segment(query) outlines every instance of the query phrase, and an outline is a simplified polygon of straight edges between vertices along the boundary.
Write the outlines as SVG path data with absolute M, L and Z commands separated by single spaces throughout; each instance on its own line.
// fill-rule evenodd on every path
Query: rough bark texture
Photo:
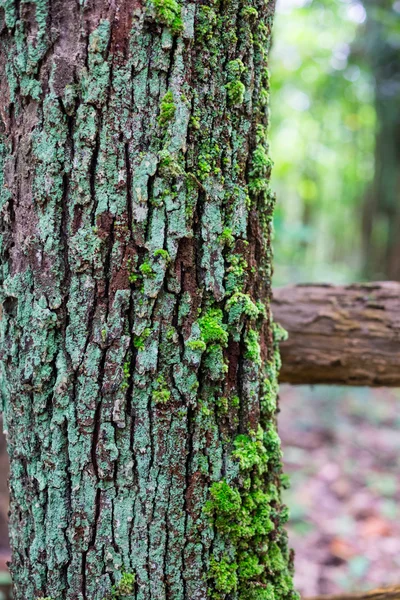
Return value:
M 266 141 L 268 86 L 267 57 L 274 3 L 263 0 L 198 0 L 179 4 L 174 0 L 105 0 L 69 2 L 62 0 L 2 0 L 1 77 L 4 179 L 1 198 L 1 269 L 3 316 L 1 323 L 2 393 L 11 465 L 11 541 L 15 600 L 39 598 L 94 600 L 117 598 L 192 600 L 210 598 L 276 600 L 293 596 L 289 553 L 283 525 L 288 513 L 280 501 L 281 453 L 275 422 L 278 361 L 268 303 L 270 285 L 269 224 L 274 201 L 268 186 L 270 163 Z
M 392 282 L 346 286 L 315 285 L 291 286 L 274 290 L 273 311 L 274 318 L 289 332 L 288 338 L 281 346 L 283 367 L 280 372 L 280 381 L 295 384 L 333 384 L 379 386 L 400 386 L 400 284 Z

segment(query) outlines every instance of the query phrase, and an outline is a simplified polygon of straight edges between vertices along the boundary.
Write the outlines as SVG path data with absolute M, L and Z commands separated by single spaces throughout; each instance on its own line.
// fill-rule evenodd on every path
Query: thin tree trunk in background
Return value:
M 364 33 L 356 44 L 356 48 L 371 70 L 375 85 L 375 107 L 377 120 L 376 129 L 374 172 L 374 179 L 366 195 L 363 210 L 363 219 L 364 273 L 370 280 L 385 279 L 400 281 L 400 178 L 399 174 L 400 164 L 400 63 L 397 43 L 393 34 L 400 24 L 400 16 L 393 3 L 387 0 L 378 3 L 374 0 L 364 0 L 367 13 L 367 20 Z
M 270 219 L 274 201 L 268 186 L 270 167 L 266 139 L 268 84 L 267 59 L 274 2 L 226 0 L 182 2 L 171 0 L 100 0 L 77 3 L 58 0 L 3 0 L 0 66 L 4 177 L 1 195 L 1 270 L 3 317 L 1 321 L 2 394 L 10 460 L 12 574 L 15 600 L 39 598 L 94 600 L 117 598 L 192 600 L 210 598 L 269 600 L 292 597 L 291 562 L 283 527 L 288 515 L 280 500 L 281 454 L 275 423 L 278 360 L 268 302 L 270 291 Z

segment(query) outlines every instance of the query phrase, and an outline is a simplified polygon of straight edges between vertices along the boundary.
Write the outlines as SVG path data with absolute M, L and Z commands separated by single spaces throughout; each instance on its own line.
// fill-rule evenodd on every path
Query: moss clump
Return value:
M 125 390 L 129 387 L 130 371 L 130 362 L 126 360 L 123 366 L 123 380 L 121 386 L 121 390 Z
M 162 99 L 160 107 L 160 114 L 158 118 L 158 123 L 162 126 L 166 126 L 169 122 L 173 120 L 176 111 L 176 107 L 174 103 L 173 95 L 171 90 L 169 90 Z
M 226 290 L 228 294 L 231 294 L 238 290 L 243 289 L 244 279 L 245 281 L 246 270 L 248 266 L 246 261 L 244 257 L 240 255 L 232 253 L 231 255 L 227 257 L 227 262 L 230 264 L 227 270 L 226 281 Z
M 152 393 L 152 401 L 156 404 L 166 404 L 170 400 L 171 394 L 170 390 L 168 389 L 166 381 L 164 376 L 160 375 L 156 381 L 156 386 Z
M 226 84 L 225 89 L 226 87 L 228 99 L 231 106 L 239 106 L 243 104 L 246 90 L 245 86 L 240 80 L 236 80 Z
M 170 256 L 167 250 L 162 249 L 158 249 L 154 251 L 153 255 L 155 258 L 160 257 L 166 262 L 169 262 L 170 260 Z
M 249 189 L 255 193 L 266 192 L 268 191 L 268 183 L 273 163 L 267 152 L 267 147 L 261 143 L 259 143 L 254 151 L 252 159 L 252 168 L 249 174 Z
M 233 456 L 239 461 L 240 469 L 243 471 L 249 471 L 255 467 L 256 467 L 259 472 L 264 472 L 268 462 L 268 455 L 267 450 L 263 444 L 263 431 L 260 426 L 256 436 L 251 437 L 248 435 L 242 434 L 236 437 L 234 444 L 235 449 L 233 452 Z
M 241 292 L 235 292 L 228 300 L 226 304 L 226 309 L 228 313 L 228 323 L 229 329 L 233 334 L 235 341 L 238 341 L 244 324 L 244 317 L 254 321 L 260 316 L 260 311 L 258 306 L 253 301 L 249 295 Z
M 233 80 L 239 78 L 245 70 L 245 67 L 243 63 L 240 59 L 234 59 L 236 60 L 229 61 L 227 65 L 227 69 L 228 77 Z
M 228 517 L 231 515 L 237 514 L 241 507 L 241 499 L 239 491 L 229 486 L 225 480 L 213 484 L 210 489 L 211 500 L 207 501 L 204 511 L 208 515 L 218 515 L 221 517 Z
M 238 580 L 237 573 L 238 565 L 234 562 L 230 561 L 226 555 L 219 560 L 217 561 L 213 556 L 210 561 L 210 578 L 213 579 L 215 588 L 218 593 L 213 595 L 213 598 L 221 598 L 220 594 L 228 594 L 237 591 Z
M 187 345 L 189 349 L 193 351 L 204 352 L 206 349 L 206 345 L 204 341 L 200 340 L 192 340 L 187 342 Z
M 261 364 L 261 354 L 259 340 L 259 334 L 253 330 L 249 330 L 246 335 L 245 340 L 246 350 L 245 354 L 245 358 L 257 364 Z
M 132 595 L 134 592 L 135 574 L 123 572 L 121 578 L 118 583 L 113 587 L 110 595 L 102 600 L 119 600 L 123 598 L 128 595 Z
M 232 457 L 239 462 L 239 484 L 230 484 L 225 480 L 213 483 L 210 489 L 210 497 L 205 506 L 204 511 L 210 519 L 218 535 L 229 543 L 229 559 L 225 556 L 210 563 L 211 597 L 216 599 L 225 598 L 222 594 L 235 591 L 242 600 L 282 600 L 288 597 L 297 598 L 293 588 L 290 570 L 290 563 L 285 534 L 281 527 L 287 518 L 287 510 L 277 508 L 280 500 L 273 473 L 279 473 L 281 466 L 281 455 L 279 438 L 274 427 L 271 425 L 265 432 L 259 425 L 257 433 L 242 434 L 236 437 Z M 223 584 L 235 586 L 228 592 L 224 591 Z
M 149 261 L 145 260 L 139 268 L 139 270 L 143 276 L 143 277 L 150 278 L 154 278 L 155 274 Z
M 232 233 L 232 229 L 228 228 L 225 228 L 219 237 L 219 242 L 220 240 L 221 244 L 225 246 L 232 247 L 235 241 L 235 239 Z
M 198 320 L 202 340 L 207 345 L 215 343 L 225 347 L 228 341 L 228 334 L 226 330 L 226 326 L 222 323 L 223 314 L 220 309 L 210 309 L 207 313 Z
M 164 24 L 170 29 L 172 33 L 177 34 L 181 33 L 184 27 L 183 22 L 181 15 L 181 8 L 176 0 L 153 0 L 153 4 L 155 9 L 156 15 L 159 21 Z
M 140 336 L 135 336 L 133 342 L 134 347 L 139 350 L 143 350 L 144 348 L 144 343 L 145 341 L 149 336 L 151 332 L 150 328 L 146 328 Z

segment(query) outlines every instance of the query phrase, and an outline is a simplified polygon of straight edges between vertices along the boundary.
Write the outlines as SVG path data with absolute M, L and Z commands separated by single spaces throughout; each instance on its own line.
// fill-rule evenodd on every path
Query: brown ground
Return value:
M 290 536 L 292 545 L 296 551 L 296 581 L 298 590 L 306 596 L 369 589 L 383 585 L 400 584 L 400 391 L 384 389 L 373 390 L 360 388 L 296 387 L 282 386 L 281 397 L 280 432 L 283 442 L 286 471 L 291 475 L 292 487 L 286 494 L 286 501 L 291 509 Z

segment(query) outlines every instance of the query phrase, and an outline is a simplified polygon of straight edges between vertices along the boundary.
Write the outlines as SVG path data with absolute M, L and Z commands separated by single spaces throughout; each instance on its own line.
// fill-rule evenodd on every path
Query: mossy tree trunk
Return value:
M 2 125 L 1 253 L 2 315 L 1 326 L 2 396 L 11 465 L 11 508 L 10 529 L 15 600 L 133 598 L 138 600 L 279 599 L 292 598 L 291 561 L 283 526 L 288 514 L 281 502 L 281 451 L 275 423 L 278 359 L 269 309 L 271 261 L 270 224 L 273 200 L 268 183 L 271 165 L 266 142 L 268 87 L 267 61 L 273 12 L 273 0 L 196 0 L 179 4 L 174 0 L 83 0 L 74 3 L 61 0 L 2 0 L 0 102 Z

